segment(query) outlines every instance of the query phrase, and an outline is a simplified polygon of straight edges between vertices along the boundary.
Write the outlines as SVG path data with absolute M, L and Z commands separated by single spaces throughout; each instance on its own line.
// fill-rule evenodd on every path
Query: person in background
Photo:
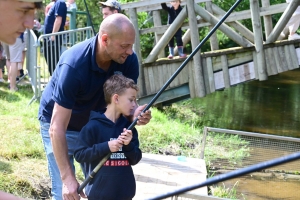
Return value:
M 299 36 L 296 32 L 299 27 L 300 23 L 300 6 L 298 6 L 298 8 L 296 10 L 293 14 L 289 21 L 286 25 L 287 28 L 288 26 L 289 32 L 288 40 L 291 40 L 300 39 L 300 34 Z M 293 0 L 286 0 L 287 3 L 289 3 Z
M 46 16 L 44 26 L 44 34 L 49 34 L 64 31 L 64 27 L 66 19 L 67 9 L 66 4 L 64 0 L 55 0 L 54 5 L 51 7 Z M 63 39 L 62 35 L 58 35 L 60 36 L 52 36 L 49 38 L 45 38 L 44 43 L 44 54 L 46 61 L 48 65 L 48 70 L 51 77 L 53 75 L 52 74 L 55 69 L 55 68 L 60 56 L 60 51 L 62 44 Z
M 47 158 L 52 187 L 51 191 L 53 199 L 60 200 L 64 198 L 79 200 L 80 198 L 77 192 L 79 185 L 74 172 L 74 151 L 76 147 L 76 141 L 81 129 L 88 121 L 91 110 L 100 111 L 106 107 L 103 91 L 103 83 L 110 77 L 115 74 L 122 74 L 127 77 L 132 79 L 137 83 L 139 72 L 139 65 L 137 57 L 132 48 L 135 41 L 135 30 L 133 25 L 129 19 L 123 14 L 113 14 L 104 19 L 100 26 L 99 32 L 96 36 L 77 44 L 73 46 L 63 53 L 50 81 L 43 92 L 41 97 L 38 118 L 40 122 L 40 130 Z M 151 118 L 151 112 L 149 110 L 141 114 L 146 105 L 140 106 L 136 104 L 136 108 L 131 115 L 130 120 L 131 121 L 138 117 L 137 125 L 143 125 L 148 123 Z M 84 197 L 83 191 L 80 195 Z
M 6 64 L 6 59 L 4 49 L 0 40 L 0 83 L 3 82 L 1 83 L 5 82 L 3 78 L 3 71 L 4 67 Z
M 112 153 L 111 156 L 100 169 L 94 178 L 92 183 L 87 185 L 85 190 L 88 198 L 100 200 L 113 199 L 131 199 L 135 196 L 136 188 L 136 183 L 131 165 L 135 165 L 142 159 L 142 153 L 139 147 L 138 133 L 136 129 L 130 130 L 125 129 L 132 123 L 124 116 L 129 116 L 135 108 L 138 88 L 133 80 L 119 74 L 115 74 L 106 81 L 103 87 L 105 101 L 107 105 L 106 110 L 102 112 L 98 112 L 92 111 L 90 117 L 89 121 L 82 129 L 77 140 L 77 147 L 74 153 L 75 158 L 81 165 L 86 178 L 88 177 L 99 163 L 107 154 Z
M 56 0 L 50 0 L 52 1 L 48 4 L 47 5 L 45 8 L 44 12 L 45 16 L 47 16 L 50 9 L 54 4 Z
M 100 3 L 102 7 L 102 11 L 103 19 L 104 19 L 108 16 L 115 13 L 121 13 L 121 5 L 118 1 L 114 0 L 108 0 L 105 2 L 98 2 Z
M 179 14 L 182 9 L 181 4 L 180 6 L 181 0 L 173 0 L 175 1 L 171 1 L 171 7 L 168 7 L 165 2 L 161 4 L 162 8 L 168 12 L 168 24 L 172 24 L 175 19 Z M 182 31 L 180 27 L 177 32 L 175 34 L 176 41 L 178 49 L 178 53 L 180 58 L 185 58 L 186 56 L 183 52 L 183 46 L 182 35 Z M 169 54 L 168 58 L 171 59 L 173 59 L 174 55 L 174 37 L 172 37 L 169 43 Z
M 32 28 L 33 26 L 34 13 L 36 9 L 40 9 L 42 6 L 42 0 L 1 0 L 0 3 L 0 41 L 4 42 L 8 44 L 13 44 L 20 35 L 20 33 L 24 32 L 26 28 Z M 0 200 L 21 200 L 23 199 L 10 194 L 0 191 Z M 10 25 L 14 23 L 14 26 Z
M 70 11 L 74 9 L 77 10 L 77 6 L 75 0 L 67 0 L 66 4 L 67 8 L 67 11 Z M 67 16 L 65 26 L 65 30 L 69 30 L 70 28 L 70 22 L 71 14 L 67 14 Z
M 10 66 L 8 74 L 8 78 L 10 83 L 10 86 L 9 84 L 10 91 L 14 92 L 18 90 L 18 89 L 16 86 L 16 81 L 18 74 L 18 70 L 21 69 L 22 69 L 23 56 L 24 44 L 24 34 L 23 32 L 13 45 L 9 45 L 10 62 Z

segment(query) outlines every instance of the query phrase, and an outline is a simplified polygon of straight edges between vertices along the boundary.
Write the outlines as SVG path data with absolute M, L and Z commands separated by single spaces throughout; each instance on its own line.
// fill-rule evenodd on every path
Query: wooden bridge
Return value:
M 250 0 L 250 10 L 246 10 L 238 12 L 233 12 L 218 29 L 240 46 L 235 48 L 219 50 L 218 40 L 215 33 L 211 36 L 210 40 L 211 52 L 198 52 L 178 75 L 157 100 L 156 103 L 170 102 L 189 97 L 203 97 L 208 94 L 220 89 L 227 88 L 240 83 L 251 80 L 258 80 L 262 81 L 267 80 L 268 76 L 275 75 L 282 72 L 295 69 L 299 67 L 300 57 L 299 41 L 295 41 L 280 40 L 280 32 L 286 32 L 285 26 L 296 9 L 299 6 L 300 0 L 294 0 L 290 3 L 273 4 L 268 0 L 261 0 L 262 6 L 260 8 L 258 0 Z M 198 28 L 207 26 L 211 29 L 216 25 L 226 12 L 210 1 L 212 0 L 187 0 L 182 2 L 183 9 L 174 22 L 170 25 L 162 25 L 160 15 L 161 3 L 166 2 L 162 0 L 152 0 L 150 1 L 141 1 L 122 5 L 122 7 L 129 16 L 136 28 L 136 41 L 134 45 L 134 49 L 138 56 L 140 64 L 140 72 L 139 85 L 140 89 L 139 98 L 139 104 L 148 103 L 181 65 L 185 59 L 163 60 L 159 59 L 165 57 L 163 49 L 167 46 L 168 42 L 178 29 L 180 27 L 187 30 L 183 37 L 184 45 L 191 41 L 193 51 L 200 42 Z M 140 35 L 150 32 L 155 32 L 156 44 L 147 58 L 143 60 L 141 54 L 140 39 Z M 145 12 L 152 11 L 154 27 L 146 29 L 139 29 L 137 19 L 137 12 Z M 237 20 L 251 19 L 253 31 L 249 30 Z M 281 17 L 274 27 L 271 20 L 272 14 L 282 13 Z M 261 18 L 263 18 L 264 30 L 262 29 Z M 188 23 L 183 22 L 188 17 Z

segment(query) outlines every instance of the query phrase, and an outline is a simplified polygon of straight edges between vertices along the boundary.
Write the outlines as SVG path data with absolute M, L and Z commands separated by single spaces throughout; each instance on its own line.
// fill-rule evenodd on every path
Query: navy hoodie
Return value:
M 131 165 L 137 164 L 142 159 L 142 153 L 139 147 L 139 143 L 137 129 L 132 129 L 133 137 L 131 141 L 128 145 L 124 145 L 118 152 L 114 152 L 104 165 L 100 169 L 86 187 L 85 190 L 89 200 L 128 200 L 134 197 L 136 189 L 135 179 Z M 108 144 L 108 141 L 116 139 L 123 132 L 123 128 L 127 128 L 131 124 L 125 117 L 121 116 L 115 123 L 110 120 L 102 113 L 92 111 L 91 113 L 89 122 L 83 127 L 77 141 L 77 148 L 74 154 L 76 160 L 81 164 L 85 177 L 87 177 L 97 165 L 110 151 Z

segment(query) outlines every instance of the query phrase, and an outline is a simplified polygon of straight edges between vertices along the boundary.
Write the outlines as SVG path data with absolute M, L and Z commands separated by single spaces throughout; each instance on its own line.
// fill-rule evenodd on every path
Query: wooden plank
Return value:
M 295 69 L 299 68 L 298 58 L 297 55 L 294 45 L 290 44 L 292 45 L 288 45 L 289 47 L 291 58 L 293 65 L 292 64 L 293 69 Z
M 152 94 L 156 92 L 155 89 L 155 84 L 153 80 L 154 80 L 154 76 L 153 67 L 149 67 L 148 70 L 149 79 L 149 83 L 148 87 L 147 85 L 145 86 L 150 88 L 150 94 Z
M 253 60 L 253 55 L 252 51 L 248 51 L 246 52 L 236 53 L 228 54 L 227 57 L 228 66 L 230 67 L 238 65 L 241 63 L 244 63 L 249 62 Z M 219 56 L 213 57 L 213 60 L 212 58 L 214 72 L 217 71 L 222 70 L 221 55 L 220 53 Z
M 157 92 L 158 91 L 161 89 L 165 82 L 163 80 L 164 75 L 163 72 L 163 67 L 165 66 L 157 66 L 157 72 L 158 70 L 157 78 L 158 76 L 157 81 L 157 86 L 158 84 L 157 88 Z
M 144 81 L 145 81 L 144 83 L 145 87 L 145 91 L 143 91 L 147 94 L 145 95 L 151 94 L 151 91 L 149 86 L 150 86 L 149 72 L 149 68 L 151 67 L 143 67 L 144 69 Z
M 210 93 L 211 93 L 215 92 L 216 88 L 215 87 L 215 83 L 213 69 L 212 61 L 211 57 L 207 57 L 209 58 L 206 58 L 206 62 L 207 74 L 209 85 L 209 89 Z
M 278 73 L 280 73 L 284 71 L 283 66 L 282 60 L 280 58 L 278 47 L 274 47 L 273 49 L 273 53 L 275 61 L 275 62 L 277 69 Z
M 278 49 L 279 54 L 281 62 L 282 62 L 282 66 L 283 72 L 290 70 L 288 69 L 288 65 L 285 54 L 284 47 L 285 46 L 279 46 Z
M 268 73 L 269 75 L 273 75 L 278 74 L 278 72 L 276 64 L 274 57 L 273 50 L 273 48 L 267 48 L 266 51 L 268 55 L 268 61 L 270 70 L 270 74 Z
M 288 70 L 290 70 L 294 69 L 292 60 L 289 47 L 290 46 L 286 45 L 284 47 L 284 51 L 287 64 L 288 68 Z
M 221 58 L 222 67 L 224 79 L 224 82 L 225 88 L 229 88 L 230 86 L 230 82 L 229 71 L 228 66 L 227 57 L 226 55 L 222 55 Z
M 206 94 L 207 94 L 211 93 L 209 85 L 209 76 L 207 68 L 207 58 L 201 58 L 201 63 L 203 67 L 203 71 L 204 85 L 205 90 Z
M 258 69 L 257 65 L 258 67 L 257 62 L 256 51 L 254 51 L 252 52 L 253 56 L 253 61 L 255 74 L 255 78 L 258 79 L 259 78 L 258 73 L 259 75 Z
M 144 1 L 129 2 L 131 3 L 121 4 L 121 6 L 122 10 L 126 10 L 130 8 L 137 8 L 138 13 L 139 12 L 150 11 L 149 9 L 154 10 L 162 9 L 160 4 L 162 3 L 166 3 L 166 1 L 164 0 L 142 0 Z M 212 1 L 210 0 L 194 0 L 196 4 L 197 3 L 200 3 Z M 182 1 L 181 4 L 181 6 L 185 6 L 186 5 L 186 1 Z
M 191 98 L 194 98 L 195 96 L 195 85 L 193 77 L 193 66 L 194 64 L 192 60 L 191 62 L 190 62 L 187 64 L 189 76 L 189 86 L 190 94 Z M 203 60 L 205 60 L 204 58 Z

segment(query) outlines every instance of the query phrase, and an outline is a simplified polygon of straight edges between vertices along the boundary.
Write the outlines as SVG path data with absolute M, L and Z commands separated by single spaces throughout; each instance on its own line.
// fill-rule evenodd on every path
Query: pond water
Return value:
M 268 81 L 252 81 L 234 86 L 230 88 L 207 95 L 201 103 L 205 108 L 204 121 L 204 125 L 213 127 L 238 130 L 271 134 L 293 137 L 300 137 L 300 69 L 290 71 L 269 77 Z
M 201 105 L 205 108 L 205 114 L 202 116 L 204 121 L 203 125 L 212 127 L 237 130 L 262 133 L 267 134 L 273 134 L 283 136 L 300 138 L 300 69 L 297 69 L 269 77 L 267 81 L 253 81 L 237 85 L 225 90 L 216 92 L 208 95 L 201 101 Z M 300 181 L 296 180 L 290 181 L 285 179 L 281 180 L 277 178 L 273 179 L 256 179 L 246 176 L 224 182 L 226 188 L 231 188 L 238 182 L 236 188 L 239 195 L 239 199 L 251 199 L 255 200 L 270 199 L 300 199 Z M 223 183 L 218 184 L 223 187 Z

